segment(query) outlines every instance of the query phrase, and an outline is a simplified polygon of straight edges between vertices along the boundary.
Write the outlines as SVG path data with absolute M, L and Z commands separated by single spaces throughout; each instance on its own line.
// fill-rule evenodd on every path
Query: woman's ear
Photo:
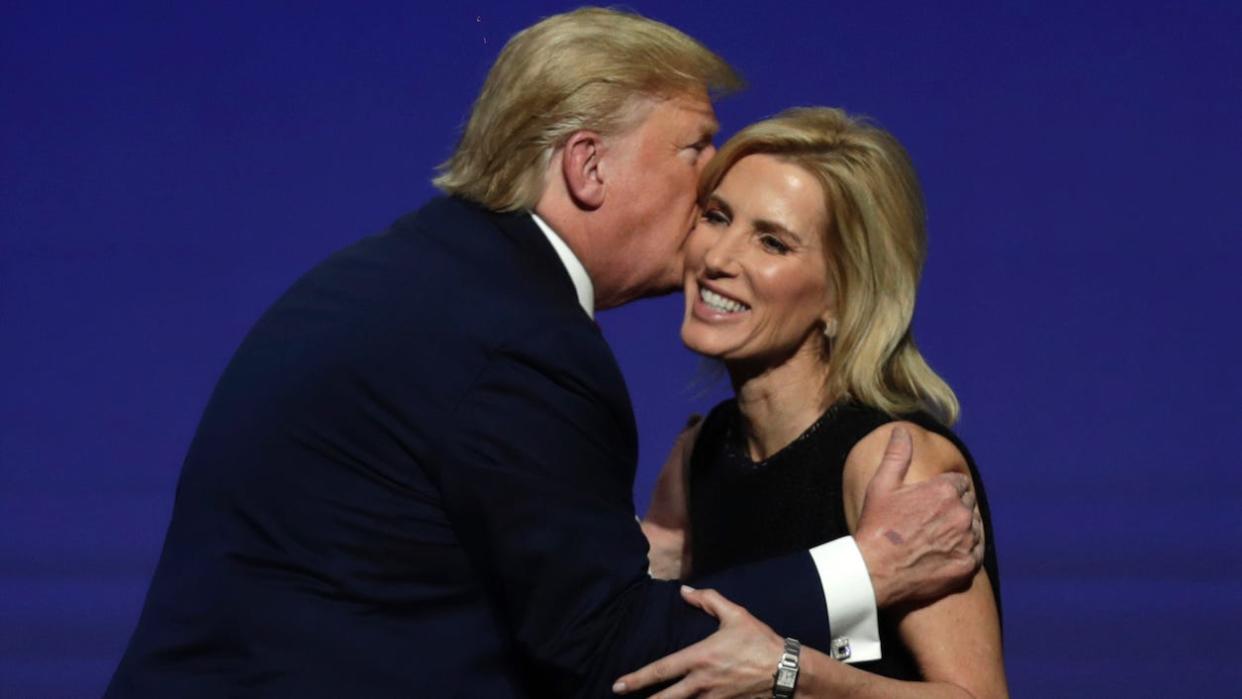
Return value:
M 834 316 L 830 315 L 826 315 L 822 320 L 824 325 L 823 332 L 824 335 L 827 339 L 832 340 L 836 337 L 838 330 L 838 319 Z
M 600 207 L 604 200 L 604 184 L 600 164 L 603 147 L 602 138 L 596 131 L 581 130 L 571 134 L 563 148 L 561 161 L 562 175 L 568 192 L 576 204 L 584 209 L 593 210 Z

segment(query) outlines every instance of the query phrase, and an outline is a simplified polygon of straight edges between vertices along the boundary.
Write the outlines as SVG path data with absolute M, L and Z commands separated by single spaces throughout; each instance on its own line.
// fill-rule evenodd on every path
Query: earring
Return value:
M 823 335 L 830 340 L 834 338 L 837 333 L 838 327 L 838 322 L 836 318 L 830 318 L 824 321 Z

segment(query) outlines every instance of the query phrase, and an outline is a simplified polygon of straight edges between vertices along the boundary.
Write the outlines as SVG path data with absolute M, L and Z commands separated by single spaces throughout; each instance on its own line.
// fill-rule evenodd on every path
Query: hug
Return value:
M 586 7 L 542 21 L 511 38 L 488 75 L 455 150 L 435 181 L 445 193 L 381 232 L 333 255 L 298 280 L 256 323 L 219 379 L 182 467 L 171 524 L 136 630 L 107 691 L 109 697 L 327 696 L 594 696 L 660 691 L 657 696 L 1007 696 L 1001 653 L 999 580 L 986 495 L 969 451 L 951 431 L 958 401 L 918 353 L 910 328 L 926 245 L 920 189 L 908 157 L 896 139 L 860 118 L 829 108 L 793 109 L 744 129 L 716 151 L 713 99 L 741 87 L 726 61 L 672 27 L 628 13 Z M 640 522 L 632 498 L 638 440 L 628 392 L 594 314 L 641 298 L 680 291 L 686 295 L 682 339 L 690 349 L 723 363 L 736 395 L 682 433 L 663 471 L 651 509 Z

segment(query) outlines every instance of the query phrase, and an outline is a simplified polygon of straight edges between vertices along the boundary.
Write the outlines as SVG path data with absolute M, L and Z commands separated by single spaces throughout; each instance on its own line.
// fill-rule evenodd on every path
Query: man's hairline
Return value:
M 712 110 L 711 121 L 708 130 L 713 137 L 720 132 L 720 123 L 714 112 L 714 101 L 706 85 L 701 85 L 696 89 L 685 89 L 665 93 L 640 91 L 627 98 L 625 109 L 632 112 L 621 119 L 621 126 L 612 132 L 597 128 L 585 127 L 567 133 L 558 145 L 552 146 L 546 151 L 545 172 L 555 157 L 576 134 L 583 132 L 591 132 L 606 140 L 623 139 L 632 134 L 644 125 L 651 113 L 658 105 L 679 100 L 704 103 Z

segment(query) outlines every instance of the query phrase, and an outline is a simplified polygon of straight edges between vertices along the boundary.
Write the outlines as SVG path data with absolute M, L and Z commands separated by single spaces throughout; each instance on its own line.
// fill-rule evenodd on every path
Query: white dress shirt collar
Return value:
M 531 211 L 531 216 L 554 249 L 558 257 L 569 275 L 575 289 L 578 301 L 580 305 L 589 317 L 594 318 L 594 291 L 593 284 L 585 268 L 562 238 L 537 214 Z

